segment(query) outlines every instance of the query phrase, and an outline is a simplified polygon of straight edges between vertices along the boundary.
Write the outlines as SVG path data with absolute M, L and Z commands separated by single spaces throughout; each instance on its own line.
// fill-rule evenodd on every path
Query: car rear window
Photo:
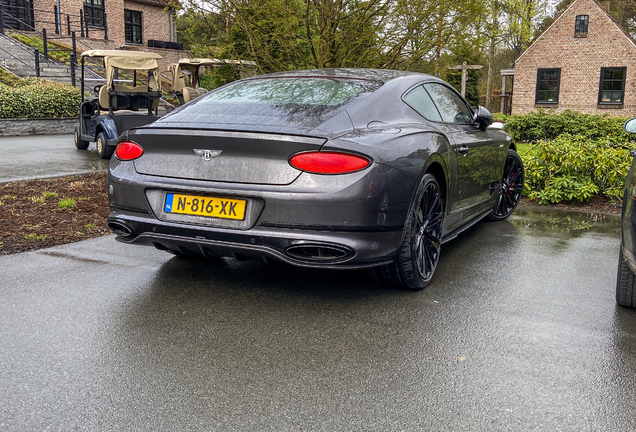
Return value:
M 282 78 L 254 79 L 223 87 L 206 95 L 191 108 L 199 114 L 207 114 L 242 115 L 248 112 L 252 115 L 285 116 L 295 115 L 324 117 L 354 99 L 361 97 L 378 89 L 382 84 L 381 82 L 356 79 L 324 78 L 304 78 L 290 77 Z

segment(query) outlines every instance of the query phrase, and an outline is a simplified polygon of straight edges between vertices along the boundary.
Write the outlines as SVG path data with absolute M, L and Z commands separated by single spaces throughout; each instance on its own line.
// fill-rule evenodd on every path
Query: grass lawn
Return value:
M 530 144 L 526 143 L 516 143 L 518 155 L 524 155 L 528 152 L 530 148 Z

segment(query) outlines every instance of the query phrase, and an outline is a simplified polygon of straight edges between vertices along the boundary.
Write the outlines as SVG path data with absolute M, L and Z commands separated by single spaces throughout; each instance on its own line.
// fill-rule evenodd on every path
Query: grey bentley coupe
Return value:
M 378 282 L 410 289 L 423 289 L 432 279 L 444 243 L 483 218 L 502 221 L 515 210 L 523 190 L 524 170 L 511 138 L 498 127 L 493 127 L 492 115 L 482 107 L 473 110 L 447 82 L 425 74 L 386 70 L 354 69 L 329 69 L 276 73 L 240 80 L 216 89 L 151 124 L 122 133 L 109 170 L 109 225 L 120 242 L 152 246 L 180 256 L 232 257 L 241 260 L 252 259 L 275 260 L 298 266 L 338 269 L 369 268 Z

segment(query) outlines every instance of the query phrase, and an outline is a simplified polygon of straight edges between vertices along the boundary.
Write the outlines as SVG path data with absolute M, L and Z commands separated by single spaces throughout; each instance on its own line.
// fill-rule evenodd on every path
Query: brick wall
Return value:
M 529 49 L 520 56 L 515 65 L 512 114 L 524 114 L 537 108 L 553 108 L 558 112 L 569 109 L 592 114 L 604 113 L 620 116 L 636 116 L 636 46 L 594 0 L 577 0 L 552 26 L 541 35 Z M 624 104 L 620 106 L 602 106 L 598 104 L 600 73 L 602 67 L 627 67 L 625 86 Z M 561 68 L 561 75 L 558 105 L 536 105 L 535 102 L 538 68 Z M 589 15 L 589 24 L 587 37 L 574 37 L 575 23 L 577 15 Z
M 163 8 L 150 5 L 129 0 L 124 0 L 124 8 L 131 10 L 142 12 L 142 37 L 143 43 L 147 45 L 147 40 L 173 41 L 173 33 L 175 32 L 170 31 L 172 24 L 170 14 L 163 10 Z
M 142 37 L 145 46 L 148 39 L 154 39 L 166 41 L 173 41 L 176 33 L 174 21 L 171 17 L 171 12 L 166 7 L 164 0 L 157 0 L 153 5 L 152 0 L 140 2 L 132 0 L 103 0 L 107 19 L 108 39 L 114 42 L 117 48 L 125 43 L 124 9 L 128 9 L 142 12 Z M 33 5 L 36 31 L 40 31 L 46 27 L 49 34 L 53 34 L 55 29 L 54 24 L 47 24 L 43 22 L 54 22 L 53 10 L 57 0 L 32 0 Z M 67 14 L 71 15 L 72 26 L 78 37 L 80 35 L 79 22 L 79 13 L 83 10 L 84 0 L 60 0 L 60 6 L 62 33 L 67 34 Z M 92 38 L 104 38 L 104 32 L 103 28 L 91 27 L 88 34 Z

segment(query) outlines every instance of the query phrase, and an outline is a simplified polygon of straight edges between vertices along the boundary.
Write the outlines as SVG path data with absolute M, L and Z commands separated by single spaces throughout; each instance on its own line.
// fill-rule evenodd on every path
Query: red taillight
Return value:
M 115 150 L 115 156 L 119 159 L 126 161 L 132 160 L 140 157 L 143 153 L 143 148 L 139 144 L 129 141 L 123 141 L 118 144 Z
M 361 170 L 369 166 L 371 162 L 367 158 L 360 156 L 347 153 L 331 152 L 307 152 L 298 154 L 290 158 L 290 164 L 296 168 L 312 173 L 327 174 L 340 174 L 353 172 Z

